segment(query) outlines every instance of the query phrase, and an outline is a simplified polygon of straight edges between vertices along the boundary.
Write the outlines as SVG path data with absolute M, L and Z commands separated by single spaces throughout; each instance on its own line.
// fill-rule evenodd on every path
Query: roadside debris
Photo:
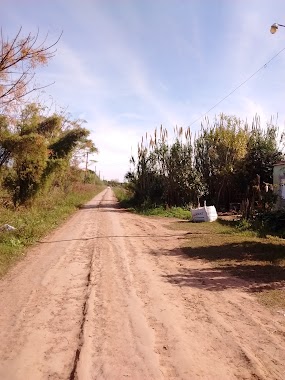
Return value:
M 0 231 L 11 231 L 16 230 L 16 228 L 8 224 L 5 224 L 0 227 Z
M 204 202 L 204 207 L 199 207 L 195 209 L 191 209 L 192 219 L 193 222 L 212 222 L 216 220 L 217 220 L 218 217 L 217 212 L 215 206 L 208 206 L 207 207 L 206 202 Z

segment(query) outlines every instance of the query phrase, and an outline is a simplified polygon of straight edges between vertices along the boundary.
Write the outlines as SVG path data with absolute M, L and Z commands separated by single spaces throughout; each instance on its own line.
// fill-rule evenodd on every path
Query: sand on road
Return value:
M 36 245 L 0 282 L 0 380 L 75 380 L 104 379 L 108 380 L 191 379 L 225 380 L 236 379 L 285 379 L 285 317 L 274 315 L 257 303 L 255 297 L 243 291 L 242 280 L 229 277 L 230 286 L 222 286 L 218 278 L 202 277 L 204 273 L 212 268 L 201 260 L 181 260 L 180 246 L 187 237 L 185 232 L 168 230 L 165 226 L 172 222 L 164 219 L 139 216 L 119 209 L 111 189 L 106 189 L 75 214 L 63 225 Z

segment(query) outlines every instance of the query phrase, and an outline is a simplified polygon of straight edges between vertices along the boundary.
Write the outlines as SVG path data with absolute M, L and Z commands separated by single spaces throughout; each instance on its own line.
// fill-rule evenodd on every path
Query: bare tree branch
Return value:
M 10 40 L 3 37 L 2 28 L 0 35 L 0 111 L 2 111 L 8 107 L 12 107 L 23 99 L 27 95 L 34 91 L 40 90 L 49 86 L 53 83 L 44 86 L 32 85 L 32 81 L 35 76 L 35 68 L 38 66 L 45 65 L 55 54 L 56 50 L 54 48 L 62 36 L 62 32 L 54 43 L 47 45 L 46 43 L 49 35 L 48 32 L 42 42 L 39 41 L 39 29 L 34 37 L 31 33 L 21 38 L 22 28 L 20 28 L 16 34 L 15 37 Z

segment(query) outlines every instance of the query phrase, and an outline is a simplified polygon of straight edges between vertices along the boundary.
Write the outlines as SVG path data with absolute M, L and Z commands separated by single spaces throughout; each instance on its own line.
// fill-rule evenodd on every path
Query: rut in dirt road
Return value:
M 230 288 L 211 291 L 201 285 L 210 279 L 202 276 L 211 266 L 199 260 L 186 260 L 181 263 L 181 256 L 174 254 L 187 236 L 182 232 L 171 231 L 164 226 L 172 222 L 163 219 L 142 217 L 119 209 L 111 189 L 107 189 L 87 204 L 62 226 L 31 250 L 25 259 L 16 266 L 0 283 L 0 380 L 32 379 L 101 380 L 194 379 L 265 379 L 280 380 L 285 378 L 285 323 L 259 305 L 253 297 L 242 290 L 243 281 L 233 278 Z M 190 279 L 184 274 L 185 270 L 201 274 Z

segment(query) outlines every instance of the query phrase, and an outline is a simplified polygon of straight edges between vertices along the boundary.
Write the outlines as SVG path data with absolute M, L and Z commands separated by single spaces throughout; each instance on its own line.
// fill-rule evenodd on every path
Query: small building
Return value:
M 284 208 L 285 208 L 285 161 L 281 161 L 277 163 L 276 163 L 273 168 L 273 185 L 274 191 L 277 195 L 278 196 L 276 204 L 277 209 Z

